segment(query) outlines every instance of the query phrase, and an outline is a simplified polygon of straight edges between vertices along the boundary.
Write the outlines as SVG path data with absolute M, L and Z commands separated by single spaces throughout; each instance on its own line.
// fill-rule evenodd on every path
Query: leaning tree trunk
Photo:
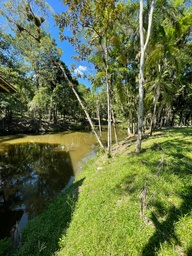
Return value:
M 145 43 L 144 42 L 143 15 L 143 0 L 140 0 L 140 13 L 139 17 L 140 29 L 140 42 L 141 52 L 140 61 L 139 80 L 139 96 L 138 115 L 138 132 L 136 149 L 136 153 L 140 153 L 141 149 L 142 135 L 143 122 L 143 118 L 144 94 L 144 90 L 143 86 L 144 78 L 144 64 L 145 54 L 146 48 L 148 44 L 150 36 L 152 24 L 152 20 L 154 7 L 155 0 L 152 0 L 149 16 L 148 20 L 148 24 L 147 37 Z
M 96 131 L 95 130 L 94 126 L 90 117 L 78 94 L 75 89 L 73 84 L 69 79 L 62 65 L 59 62 L 59 67 L 61 70 L 64 76 L 72 90 L 76 97 L 84 112 L 88 120 L 92 130 L 96 137 L 99 144 L 101 148 L 105 151 L 105 148 L 98 135 Z

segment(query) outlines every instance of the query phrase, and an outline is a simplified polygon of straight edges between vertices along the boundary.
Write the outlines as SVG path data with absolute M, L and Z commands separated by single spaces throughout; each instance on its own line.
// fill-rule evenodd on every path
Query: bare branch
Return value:
M 145 51 L 149 41 L 151 32 L 152 24 L 153 12 L 154 10 L 155 0 L 152 0 L 150 11 L 148 19 L 148 24 L 147 35 L 144 47 L 144 51 Z

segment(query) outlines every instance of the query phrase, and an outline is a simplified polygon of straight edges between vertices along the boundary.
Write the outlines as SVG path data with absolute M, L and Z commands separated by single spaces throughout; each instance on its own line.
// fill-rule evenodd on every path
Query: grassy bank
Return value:
M 135 142 L 133 138 L 123 142 L 113 150 L 113 158 L 108 159 L 104 156 L 100 156 L 96 159 L 92 160 L 85 166 L 85 170 L 80 174 L 67 193 L 58 196 L 44 213 L 31 222 L 23 234 L 23 245 L 16 255 L 55 255 L 59 256 L 74 255 L 102 255 L 124 256 L 129 255 L 192 255 L 192 128 L 177 128 L 155 133 L 153 137 L 144 139 L 142 152 L 139 156 L 135 154 Z

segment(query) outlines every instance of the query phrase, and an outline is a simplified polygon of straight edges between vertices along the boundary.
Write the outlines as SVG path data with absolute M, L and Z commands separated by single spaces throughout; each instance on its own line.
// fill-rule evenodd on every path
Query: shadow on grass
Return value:
M 175 139 L 173 140 L 160 143 L 159 142 L 160 147 L 163 151 L 161 152 L 165 154 L 165 157 L 171 157 L 172 161 L 169 165 L 166 171 L 173 173 L 178 176 L 183 177 L 186 175 L 191 175 L 192 173 L 192 159 L 187 156 L 186 154 L 192 150 L 192 145 L 191 141 L 184 141 L 180 139 Z
M 151 256 L 156 255 L 156 254 L 159 250 L 161 245 L 166 242 L 170 243 L 173 239 L 176 245 L 181 245 L 180 241 L 175 233 L 175 223 L 179 221 L 181 217 L 189 213 L 192 209 L 192 186 L 189 186 L 181 195 L 181 200 L 182 198 L 183 202 L 180 208 L 176 209 L 173 205 L 168 212 L 168 216 L 165 221 L 161 222 L 159 222 L 157 218 L 153 212 L 152 215 L 151 219 L 156 229 L 156 231 L 153 235 L 149 240 L 147 244 L 143 249 L 142 254 L 144 256 Z M 187 255 L 190 255 L 191 249 L 187 250 L 189 251 Z M 161 211 L 161 207 L 157 210 Z
M 177 134 L 185 136 L 192 136 L 192 128 L 190 127 L 166 127 L 168 128 L 164 128 L 156 130 L 153 132 L 158 132 L 158 135 L 154 134 L 153 135 L 152 137 L 156 137 L 156 136 L 158 137 L 160 135 L 167 136 L 168 134 L 168 136 Z M 167 135 L 165 134 L 168 133 Z
M 167 131 L 173 134 L 173 135 L 179 133 L 184 136 L 192 136 L 192 127 L 172 127 L 174 128 L 169 128 L 162 130 L 166 132 Z
M 149 240 L 147 244 L 143 249 L 142 256 L 151 256 L 156 255 L 160 248 L 162 244 L 166 242 L 170 243 L 174 243 L 175 245 L 182 246 L 181 243 L 175 233 L 175 224 L 185 215 L 191 212 L 192 208 L 192 187 L 189 183 L 192 172 L 192 162 L 191 158 L 187 157 L 186 153 L 190 152 L 191 142 L 189 141 L 185 141 L 176 138 L 170 141 L 159 143 L 160 147 L 168 157 L 171 157 L 172 161 L 166 168 L 166 172 L 178 176 L 180 180 L 184 183 L 184 188 L 178 195 L 182 201 L 181 207 L 177 208 L 173 205 L 169 210 L 166 220 L 162 222 L 159 221 L 153 211 L 151 219 L 156 229 L 156 230 L 152 237 Z M 163 210 L 163 206 L 157 202 L 154 205 L 156 209 L 159 213 Z M 189 248 L 186 255 L 192 255 L 192 250 Z M 157 166 L 157 163 L 153 163 L 154 166 Z M 187 132 L 186 135 L 190 135 Z M 154 150 L 154 148 L 151 149 Z
M 39 255 L 50 256 L 54 254 L 59 248 L 59 242 L 61 238 L 65 235 L 69 226 L 70 225 L 79 195 L 80 188 L 83 183 L 85 178 L 84 178 L 72 184 L 72 185 L 66 192 L 59 195 L 55 198 L 46 211 L 35 219 L 30 222 L 27 227 L 24 231 L 22 235 L 23 239 L 23 244 L 19 251 L 15 255 L 19 256 L 22 255 L 34 255 L 38 256 Z
M 155 231 L 141 250 L 141 256 L 149 256 L 158 255 L 158 253 L 164 243 L 168 243 L 183 247 L 183 245 L 177 236 L 175 228 L 177 222 L 184 216 L 188 214 L 192 211 L 192 186 L 190 182 L 192 173 L 192 157 L 189 152 L 192 152 L 192 147 L 191 138 L 185 139 L 185 136 L 192 136 L 192 128 L 178 128 L 176 129 L 169 129 L 170 136 L 170 140 L 166 138 L 166 141 L 156 143 L 154 140 L 154 145 L 144 149 L 138 156 L 129 154 L 129 163 L 132 167 L 130 171 L 115 188 L 115 191 L 121 194 L 128 194 L 135 197 L 136 200 L 139 201 L 138 193 L 142 188 L 143 184 L 149 179 L 149 187 L 154 178 L 157 182 L 160 175 L 163 180 L 164 178 L 172 187 L 172 191 L 173 189 L 178 198 L 182 200 L 181 206 L 177 208 L 175 205 L 171 205 L 171 206 L 166 213 L 166 216 L 164 216 L 167 206 L 155 199 L 152 205 L 154 210 L 151 214 L 151 221 L 155 227 Z M 182 190 L 174 189 L 174 184 L 171 184 L 171 178 L 173 174 L 182 184 Z M 192 246 L 190 246 L 181 250 L 185 250 L 185 255 L 192 256 Z M 157 170 L 162 156 L 164 156 L 163 164 L 161 170 Z M 145 171 L 142 176 L 137 175 L 137 168 Z M 157 211 L 164 219 L 159 220 L 156 214 Z M 161 137 L 169 137 L 168 133 L 166 136 Z M 164 189 L 159 187 L 156 189 Z
M 186 255 L 188 256 L 192 256 L 192 246 L 188 248 L 187 251 Z

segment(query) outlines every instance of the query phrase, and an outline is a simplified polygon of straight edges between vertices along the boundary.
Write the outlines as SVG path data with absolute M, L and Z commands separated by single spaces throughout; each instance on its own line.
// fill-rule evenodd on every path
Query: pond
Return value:
M 56 134 L 39 135 L 33 136 L 24 136 L 0 137 L 0 239 L 10 235 L 11 228 L 18 222 L 21 230 L 26 226 L 27 222 L 42 212 L 47 206 L 50 199 L 63 190 L 70 184 L 81 169 L 82 163 L 90 156 L 95 154 L 98 145 L 94 135 L 92 133 L 80 132 L 63 132 Z M 106 135 L 104 132 L 103 134 L 104 138 Z

